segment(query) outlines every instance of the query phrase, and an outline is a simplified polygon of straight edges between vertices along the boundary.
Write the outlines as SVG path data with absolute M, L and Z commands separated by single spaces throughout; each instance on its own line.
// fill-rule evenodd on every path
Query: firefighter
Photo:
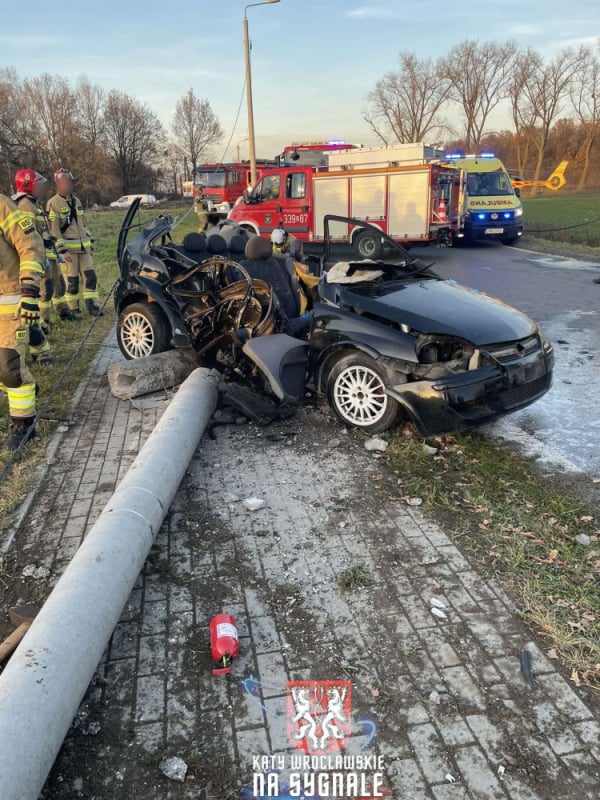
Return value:
M 275 228 L 271 234 L 271 242 L 273 246 L 273 253 L 286 255 L 290 254 L 290 250 L 295 247 L 294 243 L 298 240 L 292 234 L 288 233 L 282 228 Z M 300 253 L 297 254 L 300 258 L 303 256 L 301 244 L 300 242 Z
M 24 213 L 6 196 L 0 194 L 0 388 L 7 393 L 11 425 L 7 445 L 9 449 L 14 450 L 34 435 L 36 385 L 25 361 L 30 328 L 38 324 L 40 319 L 38 302 L 41 281 L 45 272 L 45 258 L 43 241 L 37 232 L 30 216 Z
M 51 301 L 53 290 L 53 283 L 50 263 L 46 257 L 45 262 L 45 271 L 40 283 L 40 297 L 38 303 L 40 314 L 40 324 L 31 326 L 29 330 L 29 351 L 34 361 L 41 366 L 50 366 L 52 362 L 50 345 L 45 335 L 49 329 Z M 39 207 L 38 203 L 43 193 L 43 186 L 47 181 L 42 175 L 31 169 L 25 169 L 17 172 L 15 176 L 16 193 L 11 198 L 22 212 L 28 216 L 39 234 L 42 235 L 43 224 L 38 217 L 41 212 L 43 216 L 43 208 Z
M 39 304 L 42 321 L 48 323 L 50 319 L 50 308 L 53 307 L 61 321 L 73 321 L 74 317 L 67 307 L 65 296 L 65 281 L 61 272 L 61 266 L 65 263 L 59 255 L 56 248 L 55 239 L 50 232 L 47 213 L 44 207 L 44 203 L 47 193 L 48 182 L 43 175 L 28 169 L 17 172 L 15 182 L 17 192 L 12 198 L 23 211 L 32 214 L 36 228 L 44 242 L 47 261 L 50 267 L 50 278 L 46 277 L 42 280 L 41 291 L 41 298 Z
M 83 292 L 83 299 L 88 313 L 93 316 L 102 315 L 98 303 L 97 278 L 93 263 L 92 255 L 94 248 L 94 242 L 89 232 L 81 201 L 73 194 L 74 182 L 72 174 L 62 167 L 56 171 L 54 176 L 57 192 L 46 204 L 51 235 L 55 237 L 57 251 L 66 261 L 66 297 L 69 310 L 77 317 L 81 314 L 79 303 L 81 281 Z
M 205 234 L 209 224 L 209 216 L 208 212 L 209 206 L 208 200 L 202 197 L 202 193 L 199 193 L 195 200 L 195 208 L 199 223 L 198 231 L 202 234 Z

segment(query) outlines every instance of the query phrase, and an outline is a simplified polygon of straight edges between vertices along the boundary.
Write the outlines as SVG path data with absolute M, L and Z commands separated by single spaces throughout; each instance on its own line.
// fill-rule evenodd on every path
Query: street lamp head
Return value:
M 246 13 L 248 8 L 255 7 L 262 5 L 272 4 L 274 3 L 278 3 L 282 0 L 261 0 L 261 2 L 253 3 L 246 5 L 244 11 L 246 15 Z

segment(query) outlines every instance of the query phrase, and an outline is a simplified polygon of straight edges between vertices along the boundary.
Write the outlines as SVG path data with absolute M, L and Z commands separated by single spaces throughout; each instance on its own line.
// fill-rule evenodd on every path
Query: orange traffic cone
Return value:
M 445 199 L 442 197 L 439 204 L 438 213 L 439 223 L 447 223 L 448 221 Z

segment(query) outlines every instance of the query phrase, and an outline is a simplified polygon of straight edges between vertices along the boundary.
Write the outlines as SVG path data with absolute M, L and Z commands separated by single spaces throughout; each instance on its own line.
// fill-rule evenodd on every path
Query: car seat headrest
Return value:
M 236 234 L 231 237 L 229 245 L 230 252 L 233 254 L 244 254 L 247 240 L 245 237 L 240 234 Z
M 245 247 L 245 255 L 248 260 L 265 260 L 271 257 L 272 253 L 272 246 L 271 242 L 259 236 L 257 236 L 248 241 Z
M 224 254 L 227 250 L 227 243 L 223 237 L 219 234 L 213 234 L 208 237 L 207 244 L 209 252 L 214 255 L 220 255 Z
M 186 250 L 193 253 L 204 253 L 206 250 L 206 241 L 204 237 L 197 232 L 190 232 L 185 235 L 183 239 L 183 245 Z

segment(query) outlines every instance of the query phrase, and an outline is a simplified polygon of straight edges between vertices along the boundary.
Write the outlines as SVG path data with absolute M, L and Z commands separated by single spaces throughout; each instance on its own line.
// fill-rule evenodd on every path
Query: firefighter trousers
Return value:
M 80 291 L 81 286 L 84 301 L 90 300 L 98 304 L 99 295 L 97 289 L 97 279 L 91 254 L 87 252 L 80 253 L 69 251 L 68 254 L 72 260 L 65 263 L 66 269 L 66 296 L 67 304 L 70 309 L 79 309 Z
M 50 260 L 46 258 L 45 270 L 40 285 L 40 294 L 38 302 L 41 319 L 45 322 L 50 322 L 50 313 L 52 305 L 52 300 L 54 289 L 54 280 L 52 266 Z
M 15 318 L 14 310 L 11 315 L 1 313 L 9 307 L 0 305 L 0 390 L 5 391 L 8 397 L 9 413 L 12 418 L 29 418 L 35 416 L 36 412 L 35 406 L 36 388 L 34 379 L 26 364 L 26 356 L 29 337 L 29 329 L 22 326 L 19 317 Z
M 55 258 L 50 258 L 51 268 L 52 273 L 53 291 L 51 302 L 52 307 L 58 312 L 63 308 L 67 308 L 67 302 L 65 297 L 66 287 L 66 275 L 68 266 L 66 262 L 60 262 Z

